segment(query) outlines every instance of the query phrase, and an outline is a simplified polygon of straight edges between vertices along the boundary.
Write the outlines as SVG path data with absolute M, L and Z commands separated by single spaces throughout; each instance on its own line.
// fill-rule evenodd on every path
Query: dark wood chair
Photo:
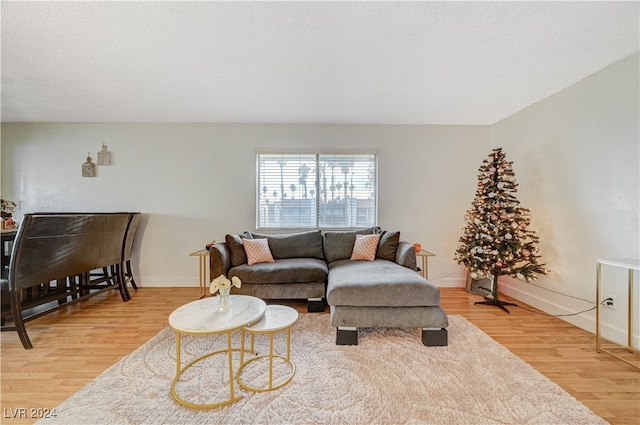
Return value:
M 14 241 L 17 233 L 17 229 L 2 229 L 0 233 L 0 240 L 1 246 L 0 261 L 2 264 L 2 271 L 8 271 L 8 268 L 10 260 L 10 254 L 12 247 Z
M 124 214 L 129 214 L 129 220 L 122 245 L 122 249 L 120 262 L 109 267 L 104 267 L 100 270 L 93 271 L 90 275 L 92 283 L 108 282 L 111 281 L 117 284 L 120 282 L 124 285 L 128 295 L 129 294 L 127 284 L 131 283 L 131 285 L 136 292 L 138 289 L 133 273 L 131 262 L 134 241 L 141 214 L 136 212 Z
M 130 283 L 134 290 L 139 290 L 135 281 L 131 264 L 131 259 L 133 250 L 133 246 L 141 214 L 139 213 L 130 213 L 130 219 L 127 228 L 122 246 L 122 257 L 120 265 L 118 268 L 119 278 L 125 287 Z
M 123 301 L 129 301 L 131 297 L 125 284 L 121 274 L 117 272 L 123 262 L 122 255 L 123 246 L 131 218 L 131 213 L 111 213 L 106 215 L 110 217 L 109 223 L 111 227 L 106 230 L 101 245 L 100 253 L 92 270 L 103 270 L 104 275 L 92 279 L 90 271 L 88 271 L 86 280 L 83 288 L 85 293 L 95 290 L 99 290 L 109 286 L 117 287 L 120 292 Z M 109 274 L 109 270 L 115 271 Z
M 122 248 L 126 230 L 130 220 L 130 214 L 110 213 L 46 213 L 42 214 L 25 214 L 14 243 L 7 276 L 2 278 L 3 305 L 8 294 L 11 316 L 15 326 L 1 330 L 16 330 L 24 347 L 29 350 L 32 346 L 23 323 L 66 305 L 59 301 L 71 296 L 71 302 L 81 301 L 103 291 L 117 288 L 124 302 L 131 297 L 122 281 L 99 288 L 92 288 L 89 279 L 90 271 L 122 263 Z M 57 300 L 61 305 L 24 317 L 22 312 L 37 305 L 41 305 Z M 75 284 L 66 285 L 70 277 L 78 278 L 79 296 L 73 298 L 73 288 Z M 63 284 L 53 290 L 52 282 Z M 70 289 L 63 292 L 62 287 Z

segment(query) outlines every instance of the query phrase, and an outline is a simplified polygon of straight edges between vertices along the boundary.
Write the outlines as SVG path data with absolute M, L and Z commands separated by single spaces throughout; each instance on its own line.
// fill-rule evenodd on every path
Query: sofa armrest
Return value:
M 221 275 L 226 275 L 231 267 L 231 263 L 229 251 L 226 242 L 217 242 L 209 249 L 210 255 L 210 281 L 211 281 Z
M 417 270 L 416 257 L 416 252 L 415 247 L 412 243 L 405 241 L 401 240 L 398 245 L 396 256 L 396 263 L 403 266 L 411 269 L 415 271 Z

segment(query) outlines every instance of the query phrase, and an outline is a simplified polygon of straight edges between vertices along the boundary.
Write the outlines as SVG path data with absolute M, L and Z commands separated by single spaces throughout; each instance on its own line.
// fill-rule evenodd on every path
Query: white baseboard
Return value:
M 428 280 L 435 285 L 440 288 L 464 288 L 466 284 L 465 278 L 454 277 L 449 278 L 434 278 L 436 279 L 429 278 Z
M 136 276 L 136 281 L 138 284 L 138 286 L 145 287 L 193 287 L 198 288 L 199 284 L 197 278 L 189 277 L 146 277 L 138 279 Z

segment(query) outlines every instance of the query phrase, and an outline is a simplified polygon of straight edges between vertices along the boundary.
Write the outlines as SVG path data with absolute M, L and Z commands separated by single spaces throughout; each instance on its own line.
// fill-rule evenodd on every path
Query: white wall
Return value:
M 639 55 L 635 54 L 544 100 L 492 126 L 493 145 L 504 147 L 508 160 L 514 161 L 514 170 L 520 186 L 518 196 L 523 206 L 532 208 L 532 227 L 539 232 L 541 253 L 551 273 L 537 282 L 541 287 L 595 302 L 595 259 L 600 258 L 640 258 L 640 156 Z M 561 296 L 516 280 L 506 279 L 502 287 L 504 292 L 552 314 L 565 314 L 590 308 L 592 304 Z M 604 295 L 617 295 L 617 311 L 603 310 L 604 336 L 626 345 L 623 331 L 626 327 L 627 273 L 608 268 L 604 272 Z M 595 311 L 564 319 L 595 333 Z M 638 348 L 638 273 L 636 273 L 635 296 L 635 344 Z
M 473 198 L 478 164 L 489 151 L 490 127 L 469 126 L 245 125 L 185 124 L 44 124 L 11 123 L 2 125 L 2 194 L 21 203 L 16 215 L 37 211 L 140 211 L 144 214 L 136 245 L 134 264 L 143 286 L 197 286 L 197 260 L 187 253 L 203 248 L 211 239 L 224 240 L 225 233 L 234 233 L 255 229 L 255 149 L 272 147 L 377 148 L 379 153 L 379 224 L 386 229 L 399 229 L 406 240 L 419 242 L 438 255 L 430 260 L 430 274 L 440 286 L 463 286 L 464 272 L 452 259 L 463 222 L 464 213 Z M 81 178 L 81 165 L 90 151 L 94 160 L 104 141 L 111 153 L 112 165 L 97 167 L 97 178 Z
M 187 255 L 213 239 L 222 240 L 225 233 L 255 229 L 255 149 L 272 147 L 373 148 L 379 149 L 379 223 L 383 228 L 400 230 L 406 240 L 422 242 L 424 248 L 438 254 L 430 260 L 430 276 L 438 286 L 464 286 L 465 271 L 452 260 L 464 222 L 463 217 L 474 196 L 479 165 L 493 147 L 502 146 L 514 166 L 522 205 L 532 209 L 532 228 L 539 232 L 541 253 L 552 273 L 536 282 L 542 287 L 589 300 L 595 300 L 595 259 L 599 257 L 639 257 L 639 156 L 638 55 L 632 56 L 547 99 L 540 102 L 490 127 L 462 126 L 259 125 L 171 124 L 2 124 L 2 194 L 21 203 L 16 215 L 36 211 L 142 211 L 144 215 L 133 260 L 142 286 L 197 286 L 197 260 Z M 594 305 L 507 278 L 500 282 L 505 293 L 553 314 L 574 313 Z M 615 272 L 607 271 L 608 293 L 617 294 L 619 309 L 605 314 L 605 335 L 619 342 L 624 325 L 626 293 Z M 104 141 L 112 154 L 112 165 L 98 167 L 96 178 L 81 178 L 81 165 L 89 151 L 94 159 Z M 593 332 L 595 313 L 590 312 L 564 319 Z

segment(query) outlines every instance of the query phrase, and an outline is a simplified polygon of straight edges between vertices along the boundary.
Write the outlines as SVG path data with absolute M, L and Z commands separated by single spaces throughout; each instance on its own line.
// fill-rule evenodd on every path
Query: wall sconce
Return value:
M 82 164 L 82 176 L 85 177 L 95 177 L 95 164 L 91 162 L 90 152 L 88 155 L 86 159 L 86 162 Z
M 102 150 L 97 153 L 97 164 L 100 165 L 110 165 L 110 154 L 107 150 L 107 146 L 103 143 L 102 148 Z

